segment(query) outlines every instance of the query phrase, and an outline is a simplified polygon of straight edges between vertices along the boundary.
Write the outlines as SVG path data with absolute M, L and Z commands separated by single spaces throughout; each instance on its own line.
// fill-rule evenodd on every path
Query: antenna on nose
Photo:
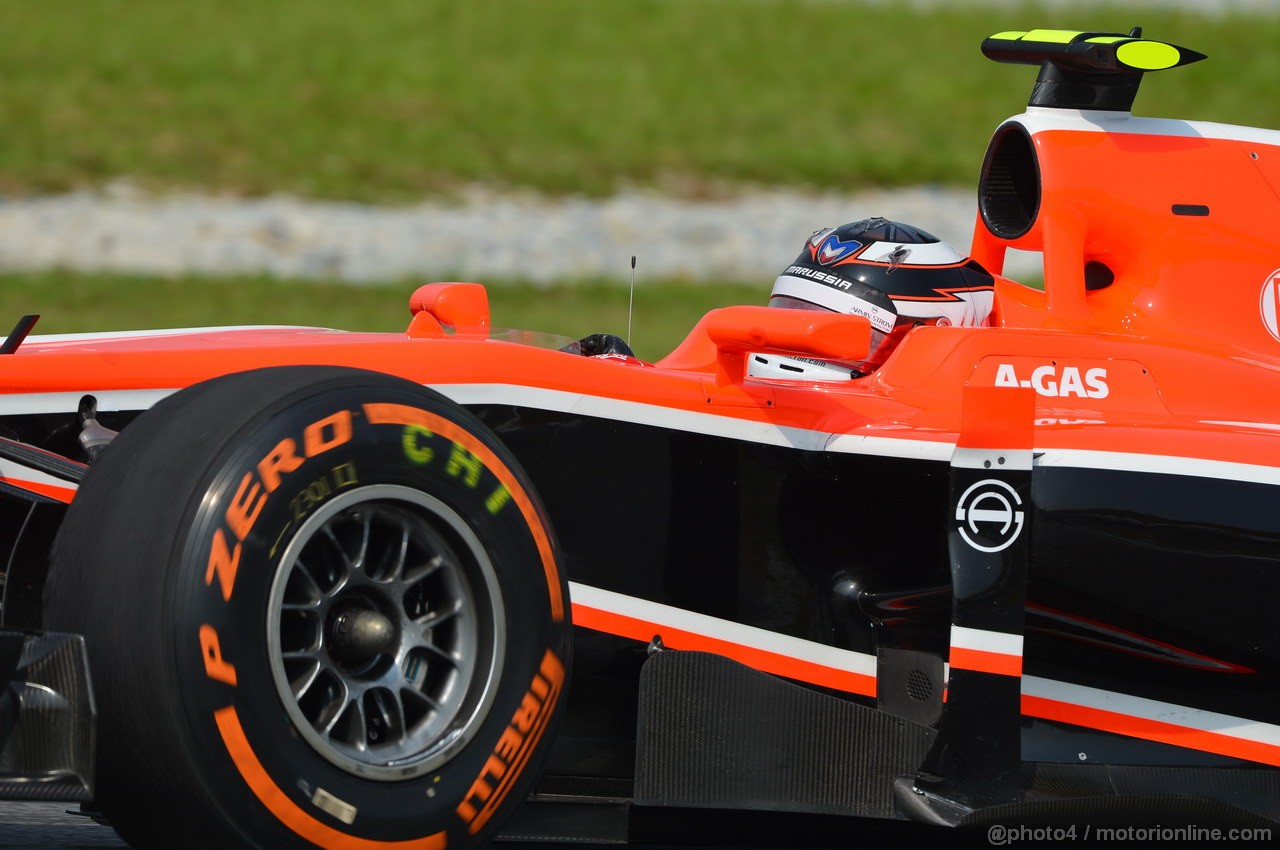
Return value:
M 629 308 L 628 315 L 627 342 L 629 346 L 632 342 L 632 323 L 634 303 L 635 277 L 635 271 L 637 260 L 636 256 L 632 254 L 630 262 L 631 268 Z

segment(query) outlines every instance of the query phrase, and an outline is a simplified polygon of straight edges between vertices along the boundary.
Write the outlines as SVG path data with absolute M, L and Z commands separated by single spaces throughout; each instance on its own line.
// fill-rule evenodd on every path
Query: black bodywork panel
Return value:
M 481 406 L 475 411 L 504 438 L 532 477 L 551 516 L 572 581 L 865 654 L 887 647 L 947 658 L 952 601 L 947 542 L 950 468 L 936 461 L 798 450 L 619 421 L 503 406 Z M 1280 592 L 1280 487 L 1181 475 L 1037 466 L 1033 477 L 1025 640 L 1026 674 L 1271 723 L 1280 722 L 1280 705 L 1273 698 L 1280 658 L 1280 622 L 1269 611 Z M 553 771 L 631 777 L 637 675 L 645 655 L 637 642 L 580 629 L 572 711 Z M 1044 720 L 1022 718 L 1022 757 L 1074 765 L 1082 751 L 1133 764 L 1264 767 L 1221 756 Z

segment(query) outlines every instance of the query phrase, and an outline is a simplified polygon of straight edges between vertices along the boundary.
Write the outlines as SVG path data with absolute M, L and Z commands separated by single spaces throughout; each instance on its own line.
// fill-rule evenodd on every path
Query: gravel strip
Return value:
M 908 222 L 932 232 L 964 251 L 970 243 L 977 204 L 972 190 L 927 187 L 848 194 L 802 194 L 781 190 L 747 191 L 724 200 L 683 201 L 644 191 L 628 192 L 604 199 L 556 198 L 472 188 L 452 200 L 397 207 L 306 201 L 288 197 L 241 199 L 193 195 L 147 196 L 122 185 L 96 192 L 0 201 L 0 271 L 27 271 L 59 268 L 90 272 L 109 271 L 159 275 L 264 273 L 283 278 L 328 279 L 364 284 L 407 278 L 491 280 L 520 279 L 543 283 L 589 278 L 627 279 L 631 255 L 638 255 L 637 279 L 682 279 L 690 281 L 770 281 L 799 251 L 803 241 L 814 229 L 876 215 Z M 1038 256 L 1012 257 L 1006 272 L 1014 276 L 1039 275 Z

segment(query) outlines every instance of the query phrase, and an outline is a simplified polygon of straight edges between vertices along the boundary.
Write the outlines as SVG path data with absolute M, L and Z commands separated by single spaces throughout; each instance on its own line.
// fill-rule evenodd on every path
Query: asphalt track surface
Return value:
M 102 848 L 124 849 L 128 846 L 108 827 L 100 825 L 84 815 L 76 814 L 79 806 L 63 803 L 0 802 L 0 850 L 98 850 Z M 922 830 L 914 825 L 868 823 L 866 831 L 854 845 L 860 850 L 955 850 L 962 848 L 991 846 L 980 836 L 960 835 L 946 831 Z M 580 850 L 594 846 L 609 847 L 615 845 L 504 843 L 495 845 L 495 850 Z M 699 844 L 677 846 L 635 845 L 643 850 L 689 850 L 706 845 Z M 178 842 L 171 850 L 185 850 Z M 809 850 L 815 849 L 806 842 Z
M 4 850 L 77 850 L 81 848 L 121 848 L 128 847 L 109 827 L 105 827 L 82 815 L 68 813 L 79 809 L 76 804 L 58 803 L 0 802 L 0 847 Z

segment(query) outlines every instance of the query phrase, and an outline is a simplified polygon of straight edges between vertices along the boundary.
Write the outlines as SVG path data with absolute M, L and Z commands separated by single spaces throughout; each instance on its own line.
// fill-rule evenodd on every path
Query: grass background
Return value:
M 990 130 L 1025 103 L 1036 71 L 988 62 L 977 51 L 982 38 L 996 31 L 1038 27 L 1124 31 L 1140 23 L 1148 35 L 1207 52 L 1212 60 L 1147 78 L 1136 111 L 1279 127 L 1280 18 L 1098 7 L 1045 10 L 1033 4 L 986 7 L 942 3 L 924 12 L 902 3 L 814 0 L 383 0 L 374 7 L 338 0 L 227 0 L 201 4 L 154 0 L 49 0 L 0 4 L 0 197 L 94 187 L 121 177 L 154 191 L 177 189 L 248 195 L 277 193 L 378 202 L 410 201 L 472 183 L 601 196 L 625 186 L 654 186 L 685 197 L 715 196 L 747 183 L 840 191 L 924 183 L 973 185 Z M 363 289 L 252 278 L 158 280 L 55 273 L 0 277 L 0 317 L 42 311 L 41 331 L 254 322 L 401 330 L 414 281 Z M 545 290 L 510 281 L 491 287 L 495 321 L 573 335 L 626 328 L 626 290 L 586 281 Z M 769 281 L 737 286 L 645 285 L 637 295 L 636 332 L 641 354 L 659 356 L 710 306 L 764 300 Z
M 599 195 L 636 182 L 696 195 L 741 182 L 843 189 L 937 182 L 971 184 L 991 128 L 1026 102 L 1035 70 L 992 63 L 978 53 L 981 39 L 996 31 L 1038 27 L 1121 30 L 1142 23 L 1148 35 L 1207 52 L 1212 60 L 1147 78 L 1138 111 L 1267 126 L 1280 126 L 1280 101 L 1272 91 L 1280 70 L 1280 16 L 1244 17 L 1086 5 L 1070 10 L 944 3 L 922 12 L 905 3 L 800 0 L 383 0 L 374 6 L 335 0 L 220 0 L 216 3 L 177 3 L 170 0 L 48 0 L 4 3 L 5 38 L 0 49 L 0 192 L 52 192 L 126 176 L 154 187 L 177 186 L 252 194 L 282 191 L 308 196 L 375 201 L 411 200 L 470 181 Z

